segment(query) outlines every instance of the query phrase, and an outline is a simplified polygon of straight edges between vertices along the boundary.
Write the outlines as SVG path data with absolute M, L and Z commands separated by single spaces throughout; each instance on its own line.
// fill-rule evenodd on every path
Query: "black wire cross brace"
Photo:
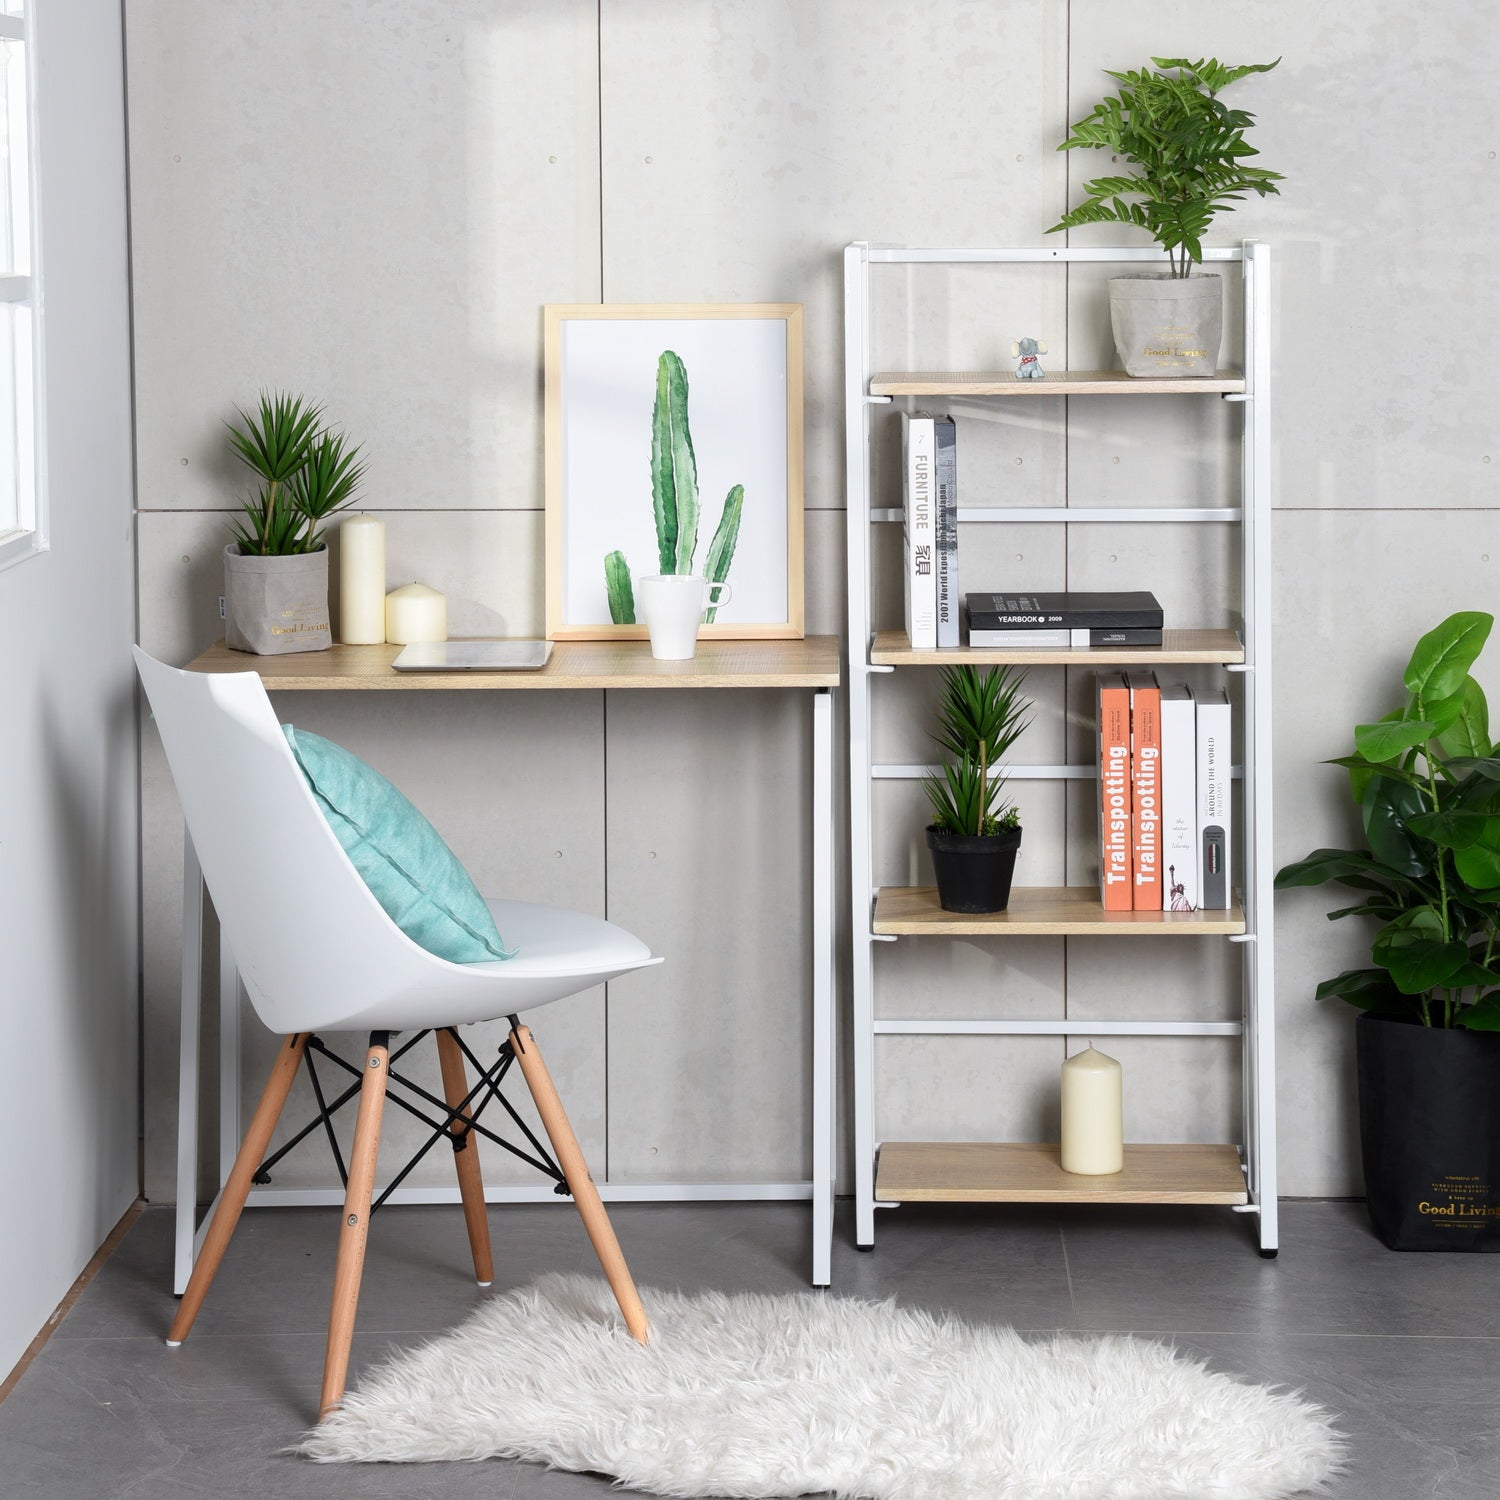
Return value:
M 447 1139 L 456 1153 L 469 1147 L 471 1135 L 476 1132 L 554 1181 L 557 1195 L 570 1195 L 564 1176 L 554 1159 L 500 1088 L 516 1057 L 509 1037 L 500 1045 L 495 1063 L 486 1069 L 454 1027 L 445 1028 L 478 1078 L 458 1106 L 452 1106 L 397 1070 L 394 1065 L 431 1032 L 427 1030 L 417 1032 L 390 1056 L 387 1072 L 387 1099 L 423 1122 L 432 1133 L 371 1205 L 372 1213 L 383 1204 L 439 1140 Z M 364 1071 L 332 1051 L 315 1035 L 310 1035 L 304 1058 L 318 1108 L 317 1114 L 284 1145 L 261 1163 L 252 1180 L 260 1186 L 271 1183 L 270 1169 L 322 1124 L 342 1183 L 347 1188 L 347 1168 L 333 1128 L 333 1116 L 360 1093 Z M 528 1152 L 478 1122 L 489 1103 L 497 1101 L 532 1149 Z M 328 1103 L 314 1060 L 315 1052 L 356 1080 Z M 401 1088 L 442 1115 L 438 1119 L 393 1089 Z

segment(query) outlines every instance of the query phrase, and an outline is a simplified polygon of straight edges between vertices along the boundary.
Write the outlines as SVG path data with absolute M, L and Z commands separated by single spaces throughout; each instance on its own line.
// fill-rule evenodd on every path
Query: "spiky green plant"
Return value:
M 283 392 L 273 395 L 262 393 L 255 414 L 237 408 L 240 425 L 227 421 L 231 449 L 261 480 L 252 497 L 242 502 L 242 516 L 230 521 L 230 528 L 245 553 L 259 555 L 290 555 L 315 551 L 323 545 L 326 529 L 323 524 L 332 514 L 352 502 L 364 472 L 357 445 L 349 445 L 343 434 L 321 426 L 322 407 L 299 395 Z
M 1019 814 L 1014 804 L 1000 802 L 1005 779 L 994 770 L 1031 722 L 1032 701 L 1020 692 L 1027 673 L 1012 666 L 993 666 L 983 671 L 975 665 L 944 666 L 935 741 L 951 758 L 923 781 L 937 828 L 946 833 L 962 835 L 993 835 L 1019 826 Z
M 687 371 L 679 355 L 667 349 L 659 357 L 652 420 L 651 469 L 653 512 L 657 536 L 659 571 L 665 575 L 691 575 L 697 545 L 700 511 L 696 459 L 689 425 Z M 737 541 L 744 499 L 743 485 L 734 485 L 727 494 L 719 523 L 709 547 L 705 571 L 710 581 L 723 582 L 727 577 Z M 607 553 L 604 566 L 611 620 L 617 624 L 635 624 L 636 620 L 631 572 L 622 551 Z M 703 619 L 712 624 L 716 611 L 709 608 Z
M 1049 229 L 1048 233 L 1099 222 L 1119 222 L 1147 229 L 1167 253 L 1173 278 L 1184 278 L 1202 258 L 1202 240 L 1215 216 L 1253 192 L 1263 197 L 1276 194 L 1282 174 L 1245 165 L 1245 158 L 1259 154 L 1243 139 L 1255 116 L 1224 105 L 1218 96 L 1224 88 L 1250 74 L 1270 72 L 1279 63 L 1228 66 L 1215 59 L 1151 58 L 1156 70 L 1105 71 L 1120 84 L 1118 96 L 1106 96 L 1072 131 L 1058 149 L 1103 149 L 1135 169 L 1084 183 L 1085 200 Z

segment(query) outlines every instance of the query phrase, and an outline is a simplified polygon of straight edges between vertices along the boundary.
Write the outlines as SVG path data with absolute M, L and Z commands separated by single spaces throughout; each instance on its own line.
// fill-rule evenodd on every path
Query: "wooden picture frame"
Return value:
M 688 567 L 662 567 L 662 558 L 695 542 L 691 572 L 718 572 L 734 589 L 732 602 L 699 628 L 704 639 L 785 639 L 804 635 L 802 307 L 798 304 L 574 304 L 545 306 L 545 516 L 547 637 L 556 640 L 646 639 L 645 624 L 615 622 L 632 605 L 635 578 Z M 676 537 L 672 504 L 660 520 L 659 492 L 672 484 L 658 469 L 667 467 L 686 493 L 685 473 L 697 478 L 695 532 Z M 692 466 L 685 470 L 680 437 L 686 425 Z M 676 466 L 657 465 L 655 453 L 676 451 Z

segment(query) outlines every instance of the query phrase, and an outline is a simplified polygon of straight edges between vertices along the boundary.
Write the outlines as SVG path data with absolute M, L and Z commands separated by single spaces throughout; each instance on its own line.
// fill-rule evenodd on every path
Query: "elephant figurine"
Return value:
M 1048 353 L 1046 344 L 1032 338 L 1024 338 L 1012 343 L 1010 353 L 1018 362 L 1016 372 L 1016 379 L 1044 379 L 1044 371 L 1037 356 Z

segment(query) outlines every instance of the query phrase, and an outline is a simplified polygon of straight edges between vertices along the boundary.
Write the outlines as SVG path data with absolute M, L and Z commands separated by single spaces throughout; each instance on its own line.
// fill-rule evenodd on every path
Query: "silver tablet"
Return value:
M 407 645 L 393 661 L 395 670 L 407 672 L 469 672 L 535 670 L 546 666 L 552 651 L 552 642 L 543 640 L 501 639 L 483 639 Z

